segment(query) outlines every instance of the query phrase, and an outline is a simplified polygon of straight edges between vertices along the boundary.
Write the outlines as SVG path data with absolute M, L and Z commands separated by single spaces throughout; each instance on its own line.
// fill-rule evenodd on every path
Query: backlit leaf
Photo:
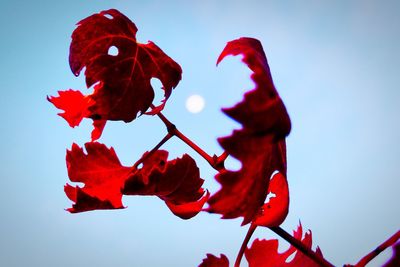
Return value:
M 265 54 L 259 41 L 251 38 L 241 38 L 228 43 L 218 59 L 218 63 L 228 55 L 243 54 L 243 61 L 254 73 L 250 76 L 255 83 L 255 88 L 245 94 L 244 99 L 233 107 L 223 109 L 224 113 L 241 124 L 242 128 L 234 131 L 230 136 L 218 138 L 220 145 L 232 156 L 241 161 L 243 167 L 237 171 L 224 171 L 216 175 L 216 179 L 222 186 L 220 190 L 209 199 L 209 212 L 223 214 L 222 218 L 231 218 L 244 217 L 243 224 L 251 222 L 259 212 L 265 201 L 268 191 L 269 181 L 273 173 L 277 171 L 286 178 L 286 152 L 285 137 L 289 134 L 291 126 L 289 117 L 285 107 L 274 86 Z
M 68 197 L 74 202 L 73 207 L 67 210 L 73 213 L 99 209 L 118 209 L 123 208 L 122 201 L 122 196 L 121 189 L 130 172 L 130 168 L 122 166 L 113 148 L 108 148 L 104 145 L 96 142 L 85 143 L 87 154 L 78 145 L 73 144 L 71 150 L 67 151 L 66 159 L 69 179 L 73 182 L 80 182 L 85 184 L 82 188 L 78 186 L 74 187 L 68 184 L 65 187 L 65 191 Z
M 393 267 L 400 266 L 400 241 L 398 242 L 392 246 L 393 252 L 393 254 L 389 261 L 384 264 L 383 267 Z
M 98 139 L 107 120 L 121 120 L 127 122 L 134 120 L 138 115 L 144 113 L 155 114 L 163 109 L 165 102 L 181 79 L 182 68 L 151 41 L 145 44 L 138 43 L 136 39 L 137 28 L 135 24 L 117 10 L 111 9 L 91 16 L 79 22 L 72 36 L 69 61 L 72 72 L 77 76 L 85 68 L 86 83 L 88 88 L 93 86 L 95 92 L 86 96 L 80 95 L 75 91 L 59 92 L 60 96 L 47 98 L 57 107 L 64 110 L 63 116 L 71 126 L 77 126 L 83 117 L 94 119 L 95 124 L 95 131 L 92 135 L 92 140 Z M 161 104 L 148 111 L 154 99 L 154 91 L 149 81 L 153 78 L 157 78 L 162 82 L 165 97 Z
M 204 204 L 208 200 L 209 194 L 201 187 L 204 181 L 200 177 L 199 170 L 194 160 L 186 153 L 180 158 L 168 161 L 168 152 L 163 150 L 158 150 L 144 161 L 142 169 L 138 169 L 126 180 L 122 194 L 129 195 L 154 195 L 164 200 L 170 210 L 176 215 L 184 219 L 188 219 L 194 216 L 201 211 Z
M 71 181 L 85 183 L 82 188 L 78 186 L 74 187 L 68 184 L 65 187 L 65 193 L 75 203 L 68 211 L 73 213 L 99 209 L 117 209 L 124 208 L 122 204 L 122 195 L 140 195 L 157 196 L 162 199 L 174 214 L 184 219 L 188 219 L 198 214 L 209 197 L 209 193 L 201 187 L 204 181 L 199 175 L 199 170 L 194 160 L 186 154 L 181 157 L 167 162 L 168 152 L 163 150 L 159 150 L 145 160 L 141 169 L 122 166 L 113 148 L 108 148 L 104 145 L 96 142 L 85 143 L 87 154 L 75 143 L 67 153 L 66 159 L 69 177 Z
M 217 257 L 211 254 L 207 254 L 206 257 L 199 266 L 200 267 L 229 267 L 229 261 L 227 257 L 223 254 L 220 255 L 220 258 Z
M 245 256 L 249 264 L 249 267 L 318 267 L 320 266 L 307 256 L 302 253 L 292 246 L 287 250 L 280 254 L 278 251 L 279 242 L 275 239 L 267 240 L 263 240 L 255 239 L 250 248 L 247 248 L 245 252 Z M 294 231 L 294 237 L 302 242 L 307 248 L 311 249 L 312 245 L 312 236 L 311 231 L 308 232 L 303 236 L 301 223 L 298 227 L 297 231 Z M 321 250 L 317 246 L 316 254 L 323 258 Z M 294 253 L 296 253 L 292 259 L 287 259 Z
M 253 223 L 259 226 L 273 227 L 278 226 L 283 222 L 286 217 L 288 213 L 289 201 L 289 195 L 288 184 L 286 178 L 280 173 L 276 173 L 272 178 L 269 185 L 268 194 L 272 193 L 274 196 L 271 197 L 268 202 L 263 205 L 259 213 L 255 218 Z

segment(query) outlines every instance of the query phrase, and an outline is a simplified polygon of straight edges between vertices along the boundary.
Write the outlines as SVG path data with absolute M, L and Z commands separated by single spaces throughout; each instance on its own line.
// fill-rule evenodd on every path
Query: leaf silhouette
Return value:
M 90 142 L 85 144 L 87 155 L 78 145 L 73 144 L 71 150 L 67 151 L 66 159 L 69 179 L 73 182 L 81 182 L 85 184 L 82 189 L 78 186 L 74 187 L 68 184 L 65 187 L 65 192 L 70 199 L 74 202 L 73 207 L 68 209 L 71 213 L 81 212 L 99 209 L 117 209 L 124 208 L 122 204 L 122 196 L 121 189 L 130 172 L 130 168 L 122 166 L 113 148 L 108 149 L 105 145 L 95 142 Z
M 208 199 L 209 195 L 202 187 L 204 180 L 200 178 L 199 170 L 193 158 L 186 154 L 179 158 L 169 161 L 167 160 L 168 156 L 168 152 L 163 150 L 158 150 L 143 162 L 143 167 L 135 171 L 125 182 L 123 190 L 123 194 L 128 195 L 155 195 L 164 200 L 169 209 L 176 215 L 184 219 L 188 219 L 196 215 L 201 211 L 203 206 Z
M 218 142 L 229 154 L 241 161 L 243 167 L 237 171 L 224 171 L 216 175 L 216 179 L 221 185 L 221 189 L 209 199 L 209 212 L 222 214 L 224 219 L 243 217 L 242 225 L 251 222 L 259 212 L 266 198 L 268 191 L 269 181 L 273 173 L 277 171 L 286 178 L 286 150 L 285 137 L 289 134 L 291 126 L 289 117 L 285 107 L 274 86 L 265 54 L 259 41 L 251 38 L 241 38 L 228 43 L 218 59 L 217 64 L 226 56 L 243 54 L 243 61 L 254 73 L 250 76 L 255 83 L 255 88 L 245 94 L 244 99 L 233 107 L 223 109 L 224 113 L 241 124 L 242 128 L 238 130 L 234 130 L 230 136 L 219 138 Z
M 248 267 L 318 267 L 319 265 L 294 247 L 290 246 L 285 252 L 279 254 L 278 249 L 279 243 L 277 239 L 265 240 L 255 239 L 250 248 L 245 248 L 245 256 L 248 262 Z M 199 266 L 200 267 L 229 267 L 229 259 L 223 254 L 221 254 L 221 259 L 211 254 L 207 254 L 207 256 Z M 301 223 L 293 234 L 294 238 L 300 240 L 307 248 L 311 249 L 312 245 L 312 236 L 311 231 L 307 232 L 303 238 L 303 232 Z M 316 249 L 316 254 L 322 258 L 323 256 L 321 251 L 318 246 Z M 289 260 L 289 257 L 295 253 L 293 259 Z
M 68 197 L 74 202 L 73 207 L 67 210 L 73 213 L 101 209 L 118 209 L 125 208 L 122 204 L 122 195 L 155 195 L 165 201 L 169 209 L 176 215 L 184 219 L 188 219 L 199 213 L 210 195 L 201 187 L 204 181 L 199 176 L 199 170 L 194 160 L 186 154 L 181 157 L 167 162 L 168 152 L 163 150 L 159 150 L 145 160 L 141 169 L 122 166 L 113 148 L 108 148 L 103 144 L 95 142 L 85 143 L 87 154 L 78 145 L 73 144 L 71 150 L 67 151 L 66 158 L 69 178 L 73 182 L 81 182 L 85 184 L 82 188 L 78 186 L 74 187 L 68 184 L 64 187 Z
M 125 16 L 113 8 L 88 17 L 79 22 L 72 36 L 69 61 L 72 71 L 77 77 L 85 66 L 86 84 L 88 88 L 94 85 L 94 92 L 86 96 L 71 92 L 67 93 L 59 92 L 59 97 L 51 97 L 47 99 L 57 107 L 64 110 L 63 116 L 71 126 L 77 126 L 84 117 L 93 119 L 95 129 L 92 135 L 92 140 L 98 139 L 107 120 L 121 120 L 128 122 L 134 120 L 137 116 L 146 112 L 152 104 L 154 97 L 154 91 L 150 82 L 151 78 L 157 78 L 162 82 L 164 93 L 164 99 L 160 105 L 152 108 L 148 113 L 155 114 L 163 109 L 166 101 L 181 79 L 182 68 L 151 41 L 146 44 L 139 44 L 136 39 L 137 27 Z M 81 104 L 77 107 L 72 99 L 72 97 Z
M 268 202 L 263 205 L 259 213 L 254 220 L 254 224 L 261 226 L 271 227 L 278 226 L 283 222 L 286 217 L 288 213 L 289 203 L 289 195 L 288 184 L 286 178 L 280 173 L 276 173 L 272 178 L 269 185 L 268 194 L 272 192 L 275 196 L 271 197 Z
M 229 261 L 227 257 L 223 254 L 220 255 L 220 258 L 217 257 L 211 254 L 207 254 L 206 257 L 199 266 L 200 267 L 229 267 Z
M 79 91 L 69 89 L 71 90 L 59 91 L 59 97 L 48 97 L 48 100 L 53 103 L 53 105 L 59 109 L 65 110 L 63 112 L 58 114 L 66 120 L 72 128 L 73 127 L 78 126 L 83 118 L 88 115 L 87 114 L 88 99 Z
M 393 251 L 393 255 L 392 256 L 389 260 L 389 261 L 384 264 L 383 267 L 393 267 L 400 266 L 400 241 L 398 242 L 392 246 Z
M 268 267 L 272 266 L 277 267 L 316 267 L 320 266 L 307 256 L 301 252 L 296 250 L 297 249 L 290 245 L 289 249 L 282 253 L 278 253 L 278 248 L 279 242 L 275 239 L 267 240 L 263 240 L 255 239 L 250 248 L 247 248 L 245 252 L 245 256 L 249 264 L 249 267 Z M 297 231 L 294 231 L 294 237 L 302 242 L 306 247 L 311 249 L 312 245 L 312 236 L 311 231 L 307 232 L 303 238 L 303 232 L 301 224 L 298 227 Z M 317 246 L 316 254 L 323 258 L 321 251 Z M 296 253 L 292 260 L 289 261 L 288 258 L 294 253 Z

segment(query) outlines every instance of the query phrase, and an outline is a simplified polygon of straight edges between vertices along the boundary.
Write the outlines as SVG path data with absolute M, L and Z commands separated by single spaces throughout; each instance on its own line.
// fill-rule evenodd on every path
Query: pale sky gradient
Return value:
M 292 119 L 293 130 L 287 140 L 288 156 L 288 177 L 291 194 L 290 212 L 282 227 L 291 233 L 300 219 L 304 227 L 313 230 L 314 244 L 319 245 L 327 259 L 339 266 L 345 263 L 354 263 L 400 228 L 399 192 L 400 140 L 400 66 L 400 2 L 396 1 L 226 1 L 193 1 L 65 0 L 51 1 L 1 0 L 0 5 L 0 68 L 1 72 L 0 87 L 1 136 L 0 200 L 3 205 L 0 220 L 0 266 L 67 267 L 198 266 L 207 253 L 227 254 L 232 264 L 248 227 L 240 227 L 241 220 L 220 220 L 218 215 L 203 213 L 186 222 L 172 215 L 161 200 L 153 197 L 124 197 L 125 210 L 99 211 L 71 215 L 65 211 L 71 204 L 63 192 L 63 186 L 68 180 L 65 163 L 65 151 L 74 142 L 82 146 L 90 137 L 91 123 L 85 120 L 79 128 L 71 129 L 64 120 L 56 115 L 58 111 L 46 101 L 46 96 L 68 88 L 85 90 L 83 77 L 75 78 L 68 68 L 69 38 L 79 20 L 104 9 L 115 8 L 127 15 L 138 27 L 138 41 L 152 40 L 183 67 L 183 80 L 174 91 L 164 113 L 185 133 L 211 154 L 222 152 L 215 138 L 229 134 L 237 125 L 220 112 L 220 108 L 229 106 L 240 100 L 244 91 L 253 87 L 247 68 L 237 58 L 229 57 L 216 68 L 215 63 L 226 42 L 244 36 L 257 38 L 262 42 L 269 61 L 274 80 Z M 142 153 L 156 144 L 166 132 L 163 124 L 154 117 L 142 117 L 132 123 L 114 122 L 107 125 L 100 142 L 113 146 L 124 165 L 133 164 Z M 205 162 L 177 139 L 164 146 L 175 157 L 187 152 L 196 158 L 207 188 L 214 192 L 219 188 L 213 177 L 215 173 Z M 207 103 L 203 112 L 195 115 L 186 111 L 185 100 L 192 94 L 202 95 Z M 253 236 L 258 238 L 276 238 L 268 229 L 258 229 Z M 392 253 L 388 252 L 368 266 L 379 266 Z

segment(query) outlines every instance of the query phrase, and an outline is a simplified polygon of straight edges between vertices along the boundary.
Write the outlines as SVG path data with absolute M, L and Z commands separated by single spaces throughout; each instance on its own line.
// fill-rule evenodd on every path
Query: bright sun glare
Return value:
M 189 112 L 194 113 L 198 113 L 202 111 L 203 110 L 205 105 L 205 101 L 203 97 L 199 95 L 192 95 L 186 99 L 186 107 Z

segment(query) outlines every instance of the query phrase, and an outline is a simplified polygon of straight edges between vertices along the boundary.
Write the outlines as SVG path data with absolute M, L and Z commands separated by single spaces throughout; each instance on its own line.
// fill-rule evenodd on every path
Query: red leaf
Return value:
M 210 195 L 201 187 L 204 181 L 199 175 L 199 170 L 194 160 L 187 154 L 175 160 L 167 161 L 168 151 L 158 150 L 143 162 L 143 167 L 135 171 L 129 167 L 122 166 L 113 148 L 108 149 L 105 145 L 95 142 L 85 143 L 87 154 L 78 145 L 74 144 L 66 156 L 69 179 L 73 182 L 81 182 L 85 184 L 83 188 L 65 185 L 65 194 L 75 203 L 72 208 L 67 209 L 71 212 L 80 212 L 98 209 L 116 209 L 123 208 L 122 201 L 122 195 L 155 195 L 165 201 L 167 205 L 174 214 L 184 219 L 189 219 L 201 211 L 203 206 Z
M 179 204 L 174 204 L 173 202 L 167 201 L 166 200 L 166 204 L 171 211 L 177 216 L 178 216 L 183 219 L 189 219 L 193 217 L 199 213 L 202 209 L 204 205 L 207 201 L 209 199 L 210 193 L 207 191 L 205 195 L 204 195 L 198 200 L 191 202 Z
M 244 95 L 244 99 L 233 107 L 222 110 L 226 114 L 243 125 L 242 129 L 233 131 L 232 135 L 218 139 L 221 146 L 231 155 L 241 161 L 243 167 L 238 171 L 225 171 L 216 175 L 216 180 L 221 184 L 222 188 L 208 200 L 210 212 L 223 214 L 223 218 L 231 218 L 244 217 L 243 224 L 248 223 L 254 219 L 264 202 L 268 192 L 269 180 L 274 172 L 278 171 L 286 178 L 286 151 L 285 138 L 290 132 L 290 120 L 285 107 L 273 84 L 267 60 L 259 41 L 251 38 L 241 38 L 228 43 L 218 59 L 218 64 L 226 55 L 234 55 L 243 54 L 243 62 L 254 72 L 251 77 L 256 84 L 255 88 Z
M 194 160 L 188 155 L 184 154 L 182 158 L 178 158 L 167 162 L 168 152 L 163 150 L 158 150 L 143 162 L 143 167 L 135 172 L 126 180 L 123 191 L 124 195 L 155 195 L 165 201 L 167 205 L 174 214 L 184 219 L 188 219 L 194 216 L 201 211 L 204 204 L 208 199 L 209 194 L 201 187 L 204 181 L 200 178 L 199 171 Z
M 268 267 L 272 266 L 277 267 L 318 267 L 319 265 L 312 260 L 301 252 L 296 250 L 292 245 L 289 249 L 282 253 L 278 253 L 278 240 L 274 239 L 268 240 L 263 240 L 255 239 L 251 247 L 246 249 L 245 256 L 249 264 L 249 267 Z M 296 231 L 294 231 L 294 237 L 302 242 L 306 247 L 311 249 L 312 245 L 312 236 L 311 231 L 307 232 L 302 239 L 302 228 L 301 223 Z M 316 254 L 322 257 L 322 252 L 317 246 Z M 295 253 L 296 251 L 294 258 L 290 261 L 288 261 L 288 257 Z
M 393 254 L 391 258 L 388 262 L 383 265 L 383 267 L 393 267 L 400 266 L 400 242 L 398 242 L 392 246 L 393 250 Z
M 102 121 L 92 135 L 93 139 L 99 138 L 106 120 L 121 120 L 129 122 L 135 119 L 137 115 L 146 112 L 152 104 L 154 97 L 154 92 L 150 82 L 151 78 L 157 78 L 162 82 L 165 97 L 161 105 L 153 108 L 149 113 L 154 114 L 161 110 L 172 91 L 180 81 L 182 71 L 180 66 L 163 52 L 160 48 L 153 43 L 141 44 L 136 41 L 136 35 L 137 29 L 135 24 L 117 10 L 111 9 L 91 16 L 79 22 L 72 36 L 69 61 L 72 71 L 77 77 L 85 66 L 85 72 L 87 88 L 95 85 L 93 94 L 86 96 L 83 104 L 81 100 L 76 108 L 76 102 L 61 91 L 58 98 L 48 98 L 56 107 L 65 110 L 65 114 L 73 114 L 64 116 L 70 125 L 77 126 L 83 117 L 90 118 L 95 121 Z M 108 51 L 113 48 L 118 51 L 114 54 Z
M 227 257 L 223 254 L 220 255 L 220 258 L 217 257 L 211 254 L 207 254 L 207 256 L 202 262 L 199 266 L 200 267 L 229 267 L 229 261 Z
M 288 184 L 286 178 L 280 173 L 276 173 L 272 178 L 269 185 L 268 194 L 272 193 L 276 195 L 270 198 L 268 202 L 263 205 L 260 212 L 254 220 L 254 224 L 261 226 L 271 227 L 278 226 L 283 222 L 286 217 L 288 213 L 289 201 L 289 195 Z
M 47 98 L 53 105 L 59 109 L 65 110 L 63 113 L 58 113 L 58 115 L 64 118 L 69 124 L 72 127 L 78 126 L 83 118 L 87 115 L 88 97 L 87 99 L 80 91 L 70 90 L 63 91 L 59 91 L 59 97 L 54 97 L 52 96 Z
M 113 148 L 108 148 L 102 144 L 94 142 L 85 143 L 87 154 L 78 145 L 73 144 L 71 150 L 67 152 L 66 158 L 69 178 L 73 182 L 81 182 L 85 184 L 83 188 L 78 187 L 74 187 L 68 184 L 65 187 L 65 192 L 70 199 L 75 202 L 72 208 L 67 210 L 73 213 L 99 209 L 118 209 L 123 208 L 122 201 L 122 196 L 121 189 L 132 168 L 122 166 Z

